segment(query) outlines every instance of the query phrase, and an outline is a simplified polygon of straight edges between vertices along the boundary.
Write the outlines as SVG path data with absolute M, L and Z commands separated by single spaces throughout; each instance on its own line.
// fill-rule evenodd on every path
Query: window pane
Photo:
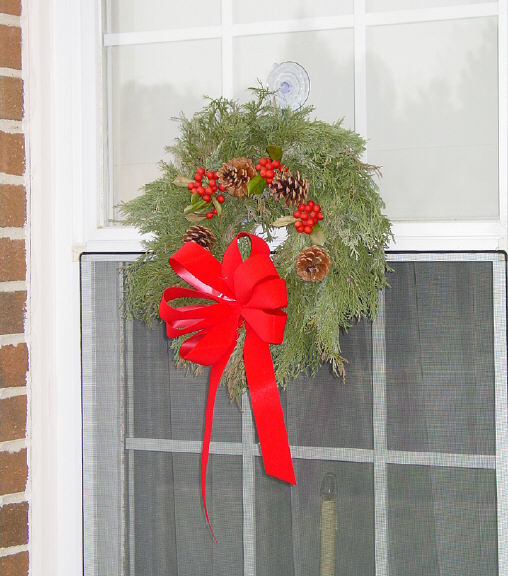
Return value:
M 208 509 L 218 543 L 214 543 L 204 517 L 200 495 L 200 454 L 191 455 L 148 452 L 135 452 L 134 457 L 134 482 L 130 489 L 134 491 L 134 507 L 131 512 L 130 526 L 134 531 L 136 576 L 194 576 L 204 574 L 216 576 L 229 576 L 243 573 L 243 548 L 242 461 L 241 457 L 211 455 L 208 467 Z
M 247 87 L 256 85 L 256 78 L 265 83 L 274 64 L 283 61 L 295 61 L 304 67 L 309 75 L 311 83 L 310 97 L 307 103 L 316 106 L 316 116 L 323 120 L 332 122 L 344 117 L 346 127 L 354 127 L 354 43 L 352 30 L 331 30 L 316 32 L 279 34 L 257 36 L 241 37 L 234 39 L 234 81 L 235 97 L 245 100 L 249 95 Z
M 423 9 L 437 7 L 446 7 L 473 4 L 492 3 L 492 0 L 366 0 L 366 7 L 368 11 L 406 10 L 417 9 Z
M 490 262 L 436 262 L 432 263 L 393 263 L 394 273 L 389 276 L 390 287 L 386 292 L 386 342 L 387 440 L 389 449 L 409 451 L 431 451 L 476 454 L 495 454 L 495 392 L 492 281 L 492 267 Z
M 277 2 L 270 0 L 258 0 L 255 4 L 242 0 L 235 0 L 233 3 L 233 17 L 235 23 L 249 23 L 253 21 L 272 20 L 283 20 L 299 18 L 307 18 L 348 14 L 353 13 L 353 0 L 321 0 L 317 3 L 312 0 L 281 0 Z
M 336 509 L 337 513 L 336 550 L 336 574 L 347 576 L 367 576 L 375 574 L 374 529 L 374 486 L 372 465 L 359 463 L 294 460 L 298 485 L 292 488 L 266 475 L 260 458 L 256 458 L 256 546 L 257 550 L 256 571 L 257 576 L 292 576 L 296 573 L 304 575 L 320 575 L 320 540 L 322 505 L 321 484 L 326 473 L 335 474 L 337 484 Z
M 339 380 L 327 366 L 322 368 L 310 385 L 308 377 L 302 377 L 293 382 L 286 393 L 288 408 L 287 426 L 291 445 L 343 447 L 373 449 L 372 398 L 372 338 L 371 324 L 367 321 L 363 321 L 350 328 L 349 332 L 341 337 L 342 353 L 347 360 L 345 380 Z
M 132 336 L 127 345 L 128 366 L 127 371 L 128 380 L 131 391 L 129 395 L 129 405 L 132 415 L 132 434 L 139 438 L 156 438 L 180 440 L 202 440 L 203 436 L 209 369 L 203 367 L 201 376 L 195 378 L 184 369 L 177 369 L 165 333 L 165 327 L 161 323 L 156 330 L 151 330 L 143 322 L 135 321 L 128 329 L 132 330 Z M 241 412 L 237 405 L 231 402 L 225 389 L 221 387 L 218 391 L 216 398 L 212 441 L 241 442 Z
M 498 212 L 497 18 L 479 18 L 475 19 L 373 27 L 367 29 L 367 54 L 368 156 L 369 162 L 382 166 L 381 193 L 387 205 L 387 215 L 396 220 L 497 218 Z
M 217 97 L 221 95 L 221 49 L 219 39 L 129 46 L 109 48 L 111 89 L 109 113 L 111 146 L 109 150 L 112 174 L 113 204 L 130 199 L 138 195 L 142 186 L 158 177 L 159 173 L 157 165 L 164 156 L 164 149 L 178 133 L 178 124 L 173 120 L 183 112 L 190 116 L 204 105 L 203 95 Z M 197 73 L 196 70 L 207 70 L 206 74 Z
M 109 0 L 105 9 L 105 32 L 128 32 L 147 31 L 180 28 L 189 28 L 197 26 L 206 26 L 220 24 L 220 0 L 189 0 L 177 3 L 167 0 Z
M 388 468 L 388 490 L 389 560 L 391 576 L 427 576 L 432 575 L 461 576 L 497 576 L 496 480 L 494 471 L 488 470 L 441 468 L 429 468 L 421 466 L 390 466 Z

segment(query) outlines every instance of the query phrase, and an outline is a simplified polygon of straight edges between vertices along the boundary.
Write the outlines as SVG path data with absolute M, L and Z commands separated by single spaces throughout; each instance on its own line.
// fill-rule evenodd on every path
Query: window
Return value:
M 507 248 L 507 69 L 506 64 L 508 19 L 506 2 L 458 0 L 357 0 L 346 2 L 258 2 L 259 10 L 237 0 L 211 0 L 196 11 L 188 1 L 168 18 L 159 11 L 170 3 L 143 2 L 143 9 L 126 18 L 126 6 L 135 7 L 134 2 L 111 2 L 111 14 L 120 6 L 124 13 L 101 24 L 104 3 L 52 1 L 50 7 L 31 2 L 23 14 L 29 21 L 25 51 L 30 63 L 25 84 L 30 92 L 26 102 L 30 138 L 31 238 L 30 318 L 32 387 L 31 396 L 32 487 L 31 558 L 33 574 L 80 574 L 82 553 L 81 499 L 82 491 L 81 444 L 80 282 L 78 256 L 83 252 L 121 252 L 141 250 L 138 231 L 111 224 L 120 191 L 110 186 L 115 145 L 119 166 L 136 158 L 139 152 L 121 144 L 123 139 L 136 138 L 124 130 L 137 125 L 135 119 L 121 127 L 113 121 L 123 110 L 107 111 L 114 91 L 112 72 L 127 83 L 134 75 L 122 53 L 142 50 L 182 53 L 193 42 L 204 42 L 215 47 L 206 57 L 221 58 L 210 82 L 197 74 L 193 101 L 219 84 L 216 95 L 237 96 L 252 79 L 241 59 L 248 56 L 253 78 L 264 80 L 273 62 L 291 58 L 284 39 L 303 37 L 328 48 L 338 62 L 321 69 L 304 60 L 313 84 L 311 95 L 321 117 L 345 116 L 345 122 L 369 139 L 369 160 L 384 165 L 383 195 L 401 219 L 393 223 L 397 250 L 493 250 Z M 457 64 L 472 63 L 481 70 L 485 90 L 461 102 L 460 77 L 452 74 L 454 92 L 445 109 L 460 103 L 457 114 L 445 118 L 446 130 L 439 131 L 439 101 L 424 135 L 420 114 L 388 136 L 383 130 L 383 112 L 389 99 L 386 84 L 372 83 L 376 67 L 373 50 L 390 65 L 390 75 L 401 99 L 433 92 L 418 92 L 420 79 L 410 75 L 411 67 L 398 52 L 391 63 L 395 40 L 406 43 L 399 50 L 415 59 L 422 70 L 422 81 L 443 76 L 435 50 L 446 51 L 448 30 L 458 37 L 457 44 L 444 60 L 446 77 Z M 436 192 L 433 184 L 446 182 L 446 193 L 455 186 L 450 202 L 437 205 L 444 210 L 418 220 L 420 213 L 407 203 L 407 189 L 389 167 L 407 167 L 402 148 L 406 147 L 407 166 L 417 162 L 442 169 L 424 190 L 415 177 L 413 194 Z M 458 192 L 473 169 L 465 159 L 454 172 L 458 179 L 450 182 L 449 164 L 441 165 L 434 150 L 447 145 L 455 163 L 462 157 L 452 130 L 469 109 L 476 141 L 466 138 L 463 152 L 471 154 L 473 145 L 480 144 L 483 152 L 474 155 L 476 167 L 490 167 L 487 180 L 468 179 L 468 201 Z M 147 123 L 158 117 L 168 134 L 155 134 L 143 160 L 151 171 L 171 137 L 168 119 L 184 106 L 159 100 L 160 112 L 152 102 Z M 256 56 L 272 41 L 280 52 L 264 58 Z M 495 160 L 494 123 L 497 127 L 497 177 L 492 175 Z M 503 522 L 498 527 L 500 541 L 505 540 Z M 152 176 L 138 175 L 136 186 Z M 107 67 L 114 57 L 123 66 Z M 381 102 L 377 102 L 375 85 L 380 87 Z M 502 330 L 494 348 L 504 343 Z M 429 55 L 417 42 L 429 44 Z M 168 76 L 175 72 L 165 60 Z M 406 182 L 411 170 L 402 171 Z M 496 488 L 501 493 L 503 485 L 497 481 Z M 501 509 L 496 518 L 507 517 Z
M 87 574 L 170 575 L 201 574 L 319 574 L 321 484 L 326 473 L 333 473 L 337 483 L 336 574 L 492 575 L 505 572 L 503 517 L 507 514 L 504 474 L 508 446 L 506 380 L 506 288 L 504 255 L 496 253 L 391 254 L 391 286 L 382 297 L 380 314 L 373 324 L 362 320 L 343 337 L 344 355 L 349 359 L 346 382 L 340 382 L 324 367 L 312 381 L 303 377 L 281 394 L 298 484 L 295 488 L 265 476 L 246 395 L 240 408 L 229 403 L 224 391 L 218 394 L 208 477 L 209 508 L 218 544 L 212 542 L 200 504 L 199 466 L 207 374 L 196 380 L 175 368 L 162 325 L 152 330 L 137 322 L 124 322 L 119 311 L 122 296 L 121 255 L 85 255 L 82 259 L 83 314 L 83 352 L 85 569 Z
M 171 5 L 157 0 L 142 4 L 109 0 L 103 2 L 105 105 L 105 167 L 100 225 L 108 227 L 117 215 L 114 206 L 139 194 L 143 185 L 157 177 L 159 159 L 168 158 L 163 149 L 176 137 L 178 126 L 173 120 L 181 112 L 190 115 L 202 107 L 204 95 L 248 99 L 248 88 L 259 80 L 265 83 L 273 66 L 280 61 L 297 61 L 308 71 L 312 85 L 309 100 L 319 118 L 332 122 L 342 117 L 344 125 L 359 132 L 368 140 L 367 160 L 382 167 L 381 192 L 399 242 L 417 242 L 416 238 L 434 236 L 464 249 L 471 236 L 482 237 L 487 248 L 491 234 L 502 236 L 506 228 L 506 198 L 505 55 L 505 8 L 496 2 L 447 0 L 402 2 L 355 0 L 313 3 L 307 2 L 249 5 L 228 0 L 190 3 L 185 9 L 174 10 Z

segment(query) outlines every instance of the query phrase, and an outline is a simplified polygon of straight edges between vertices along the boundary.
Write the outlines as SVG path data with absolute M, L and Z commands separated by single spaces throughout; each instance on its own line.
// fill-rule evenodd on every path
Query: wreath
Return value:
M 125 305 L 128 313 L 149 323 L 158 317 L 161 296 L 168 285 L 184 287 L 187 283 L 168 263 L 169 257 L 187 243 L 198 245 L 221 262 L 227 249 L 240 232 L 238 246 L 245 259 L 249 251 L 248 234 L 256 234 L 272 242 L 275 230 L 285 229 L 288 237 L 271 252 L 274 267 L 287 286 L 287 321 L 282 342 L 271 349 L 277 383 L 284 387 L 302 372 L 315 373 L 323 363 L 329 363 L 336 375 L 343 375 L 345 360 L 341 354 L 340 333 L 362 317 L 375 317 L 378 306 L 378 291 L 386 286 L 386 262 L 384 250 L 391 235 L 389 220 L 381 213 L 384 205 L 377 191 L 378 167 L 367 164 L 361 159 L 366 144 L 358 134 L 342 127 L 341 122 L 330 124 L 311 118 L 312 107 L 293 111 L 277 107 L 269 90 L 253 88 L 253 99 L 245 104 L 222 98 L 209 100 L 206 106 L 191 118 L 179 117 L 180 136 L 168 150 L 173 160 L 161 163 L 162 176 L 145 186 L 143 195 L 121 205 L 124 222 L 150 235 L 145 242 L 146 252 L 135 262 L 127 266 Z M 232 398 L 238 397 L 247 387 L 242 350 L 245 338 L 245 325 L 240 325 L 237 340 L 221 378 Z M 180 363 L 187 363 L 179 354 L 185 336 L 173 338 L 171 344 Z

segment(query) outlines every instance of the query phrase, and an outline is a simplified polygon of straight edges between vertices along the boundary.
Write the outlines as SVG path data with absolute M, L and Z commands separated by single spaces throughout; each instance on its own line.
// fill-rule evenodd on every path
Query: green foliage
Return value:
M 255 99 L 243 105 L 227 99 L 210 100 L 206 106 L 191 118 L 180 117 L 181 136 L 169 150 L 174 160 L 170 164 L 161 163 L 162 174 L 159 179 L 146 185 L 143 195 L 121 206 L 125 224 L 136 226 L 143 233 L 150 233 L 150 239 L 146 241 L 146 254 L 126 269 L 126 312 L 151 324 L 158 315 L 158 306 L 163 290 L 170 285 L 184 285 L 168 265 L 169 256 L 181 246 L 184 232 L 191 224 L 183 214 L 190 201 L 190 192 L 182 187 L 185 178 L 191 178 L 198 166 L 217 171 L 224 162 L 243 156 L 254 159 L 254 164 L 270 150 L 275 154 L 282 150 L 284 163 L 293 172 L 299 171 L 309 182 L 309 198 L 321 205 L 324 216 L 320 226 L 325 238 L 323 244 L 331 259 L 330 273 L 322 282 L 304 282 L 296 275 L 295 262 L 299 252 L 312 242 L 306 234 L 298 234 L 290 223 L 288 240 L 274 252 L 273 259 L 281 277 L 286 278 L 288 297 L 288 319 L 283 344 L 271 347 L 278 383 L 284 387 L 302 371 L 315 372 L 323 362 L 330 362 L 337 375 L 343 372 L 344 360 L 341 355 L 340 332 L 348 329 L 355 320 L 364 316 L 375 317 L 378 305 L 378 291 L 386 286 L 384 249 L 391 234 L 389 221 L 381 212 L 384 206 L 374 180 L 378 169 L 361 161 L 365 143 L 359 135 L 343 128 L 339 122 L 332 124 L 310 119 L 311 107 L 294 112 L 274 106 L 270 93 L 263 89 L 254 89 Z M 265 191 L 260 195 L 237 198 L 228 195 L 220 216 L 201 223 L 209 227 L 218 239 L 213 254 L 220 260 L 232 239 L 241 230 L 252 232 L 259 224 L 270 240 L 270 226 L 279 218 L 292 215 L 293 209 L 285 207 Z M 241 350 L 242 335 L 223 376 L 232 397 L 239 395 L 246 387 Z M 177 338 L 171 345 L 177 352 L 181 343 Z

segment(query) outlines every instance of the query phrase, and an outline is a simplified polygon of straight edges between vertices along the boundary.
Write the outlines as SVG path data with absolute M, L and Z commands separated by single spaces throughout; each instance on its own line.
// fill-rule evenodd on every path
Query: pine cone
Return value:
M 224 186 L 229 194 L 238 197 L 244 196 L 248 194 L 247 185 L 249 181 L 256 175 L 256 170 L 251 160 L 244 157 L 236 158 L 227 163 L 224 163 L 218 172 L 218 181 L 219 185 Z
M 183 237 L 183 242 L 185 243 L 191 241 L 193 241 L 211 252 L 216 242 L 216 238 L 210 229 L 200 225 L 194 225 L 189 228 L 185 233 Z
M 296 268 L 298 276 L 305 281 L 316 282 L 325 278 L 329 272 L 330 266 L 330 259 L 325 249 L 316 245 L 314 245 L 308 248 L 304 248 L 299 254 L 296 261 Z
M 297 172 L 296 176 L 289 171 L 276 173 L 270 185 L 271 194 L 276 197 L 277 200 L 283 198 L 286 206 L 295 206 L 305 202 L 308 192 L 308 182 L 305 178 L 301 177 L 299 172 Z

